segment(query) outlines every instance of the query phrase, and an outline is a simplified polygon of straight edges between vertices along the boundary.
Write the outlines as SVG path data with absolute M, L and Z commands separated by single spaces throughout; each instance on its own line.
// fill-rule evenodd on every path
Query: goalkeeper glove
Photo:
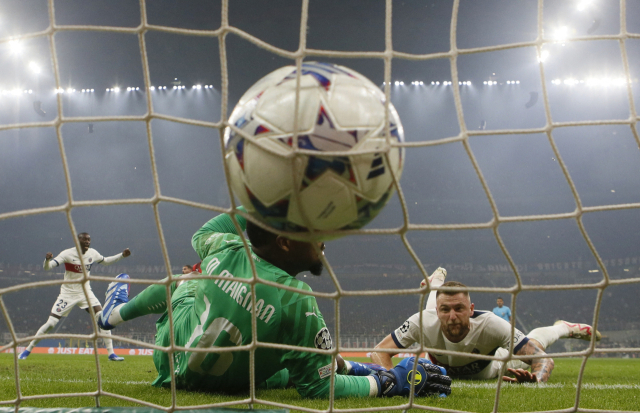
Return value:
M 352 361 L 345 361 L 345 367 L 344 374 L 356 376 L 368 376 L 373 374 L 379 371 L 388 371 L 380 365 L 372 363 L 363 363 Z
M 441 397 L 445 397 L 451 393 L 451 378 L 446 375 L 446 370 L 441 367 L 433 365 L 428 359 L 419 358 L 417 364 L 417 369 L 414 380 L 413 368 L 415 361 L 415 357 L 405 358 L 392 369 L 388 371 L 377 371 L 372 375 L 378 384 L 378 397 L 409 396 L 411 388 L 411 379 L 415 384 L 414 391 L 416 397 L 436 395 Z

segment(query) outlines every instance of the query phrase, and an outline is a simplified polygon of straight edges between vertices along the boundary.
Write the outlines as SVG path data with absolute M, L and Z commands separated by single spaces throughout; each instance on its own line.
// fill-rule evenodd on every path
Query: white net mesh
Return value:
M 64 90 L 66 86 L 61 74 L 61 57 L 57 49 L 59 36 L 68 32 L 106 32 L 137 36 L 140 54 L 145 97 L 153 92 L 147 43 L 149 34 L 160 33 L 217 40 L 220 68 L 220 103 L 219 122 L 161 113 L 155 106 L 162 103 L 146 97 L 146 113 L 137 115 L 97 116 L 70 116 L 63 111 L 65 105 L 63 92 L 56 94 L 56 118 L 49 121 L 0 124 L 0 132 L 30 128 L 53 128 L 63 166 L 66 201 L 54 206 L 10 210 L 0 213 L 0 221 L 38 215 L 65 214 L 70 234 L 78 233 L 71 212 L 86 207 L 129 205 L 146 205 L 152 208 L 166 273 L 171 275 L 170 254 L 159 206 L 166 203 L 199 209 L 209 214 L 235 211 L 234 202 L 230 208 L 164 195 L 161 189 L 155 149 L 158 143 L 152 134 L 153 122 L 162 121 L 205 128 L 223 134 L 229 110 L 229 82 L 228 35 L 232 34 L 272 55 L 291 60 L 299 67 L 304 59 L 376 59 L 384 64 L 384 89 L 388 102 L 392 101 L 394 74 L 392 63 L 401 67 L 401 62 L 426 62 L 439 59 L 448 61 L 451 84 L 462 85 L 465 81 L 459 74 L 459 59 L 464 56 L 514 50 L 535 49 L 541 59 L 537 67 L 541 81 L 540 99 L 544 106 L 544 122 L 542 126 L 528 128 L 486 129 L 484 120 L 479 129 L 468 128 L 470 121 L 465 115 L 462 88 L 452 87 L 452 94 L 459 132 L 444 138 L 410 141 L 402 144 L 408 151 L 460 142 L 491 210 L 490 219 L 450 224 L 416 223 L 409 219 L 411 210 L 402 187 L 397 183 L 399 209 L 403 217 L 395 228 L 372 228 L 353 232 L 353 236 L 393 235 L 397 237 L 396 248 L 404 248 L 421 278 L 428 277 L 428 268 L 417 249 L 411 234 L 472 230 L 489 230 L 516 281 L 514 285 L 502 284 L 499 277 L 492 280 L 493 286 L 471 286 L 471 292 L 513 294 L 512 311 L 517 316 L 519 309 L 519 294 L 531 291 L 588 290 L 597 292 L 592 320 L 593 327 L 598 329 L 600 309 L 605 291 L 614 286 L 636 285 L 640 280 L 636 271 L 629 276 L 612 278 L 609 274 L 610 267 L 601 256 L 583 221 L 589 213 L 640 209 L 640 202 L 612 203 L 592 206 L 584 205 L 572 174 L 561 153 L 556 137 L 563 128 L 607 126 L 626 128 L 635 143 L 629 150 L 640 147 L 633 87 L 637 83 L 629 64 L 629 43 L 640 36 L 627 30 L 627 1 L 619 2 L 619 34 L 575 36 L 565 42 L 584 42 L 613 41 L 619 44 L 623 73 L 622 87 L 626 91 L 628 110 L 626 117 L 603 120 L 556 121 L 552 115 L 549 86 L 556 82 L 549 81 L 544 62 L 545 47 L 559 43 L 545 29 L 545 1 L 537 1 L 537 23 L 535 40 L 475 48 L 460 48 L 457 41 L 460 1 L 453 1 L 450 26 L 450 48 L 447 52 L 421 54 L 397 51 L 392 40 L 393 9 L 396 5 L 390 0 L 385 1 L 384 36 L 384 51 L 355 52 L 313 49 L 307 46 L 310 1 L 302 1 L 298 47 L 294 52 L 277 47 L 229 23 L 229 1 L 222 0 L 220 28 L 213 30 L 196 30 L 149 24 L 147 2 L 140 0 L 140 25 L 131 28 L 88 25 L 66 25 L 57 23 L 56 2 L 48 0 L 48 29 L 12 38 L 1 38 L 0 44 L 46 38 L 50 52 L 56 90 Z M 145 197 L 108 200 L 81 200 L 74 197 L 68 153 L 71 149 L 62 129 L 76 123 L 139 122 L 144 123 L 153 187 L 152 193 Z M 505 216 L 500 214 L 495 197 L 470 141 L 474 137 L 507 137 L 511 139 L 536 134 L 545 136 L 575 203 L 575 209 L 571 212 Z M 504 224 L 564 220 L 574 222 L 596 264 L 592 267 L 603 275 L 599 281 L 594 282 L 524 283 L 522 277 L 523 268 L 513 257 L 498 228 Z M 101 366 L 96 352 L 97 388 L 91 392 L 23 396 L 21 390 L 21 372 L 16 350 L 30 341 L 34 336 L 19 336 L 4 298 L 12 293 L 37 287 L 57 286 L 66 282 L 55 279 L 14 285 L 0 288 L 0 303 L 10 338 L 8 343 L 1 343 L 0 350 L 14 349 L 13 369 L 17 398 L 10 400 L 0 400 L 0 406 L 16 406 L 35 399 L 80 396 L 93 396 L 99 406 L 101 397 L 108 396 L 167 411 L 184 408 L 178 404 L 175 383 L 171 386 L 172 402 L 170 406 L 161 406 L 141 400 L 105 391 L 101 379 Z M 374 296 L 420 296 L 420 308 L 424 308 L 428 289 L 397 288 L 350 290 L 341 286 L 339 274 L 326 263 L 335 292 L 315 292 L 314 297 L 333 301 L 335 341 L 334 355 L 360 345 L 359 337 L 342 334 L 340 326 L 348 315 L 341 315 L 341 303 L 348 298 L 358 299 Z M 583 374 L 589 357 L 609 353 L 638 353 L 639 347 L 600 348 L 593 341 L 583 350 L 553 354 L 554 357 L 582 357 L 582 362 L 577 379 L 577 393 L 571 411 L 591 411 L 580 407 Z M 250 395 L 228 402 L 197 407 L 229 406 L 259 404 L 309 411 L 319 411 L 309 408 L 289 405 L 259 398 L 252 383 Z M 175 346 L 161 348 L 136 339 L 119 336 L 122 342 L 170 352 L 185 349 Z M 80 339 L 91 340 L 97 347 L 98 333 L 89 334 L 51 334 L 47 338 Z M 411 398 L 398 404 L 398 409 L 419 408 L 446 411 Z M 257 347 L 287 347 L 270 343 L 258 343 L 254 341 L 251 345 L 232 348 L 250 350 L 253 358 Z M 133 278 L 131 283 L 145 285 L 162 282 L 153 279 Z M 377 340 L 367 339 L 359 351 L 372 351 Z M 493 411 L 498 411 L 502 386 L 498 381 Z M 111 282 L 110 276 L 91 276 L 92 281 Z M 329 411 L 335 410 L 332 390 L 328 406 Z M 420 354 L 429 349 L 420 347 L 410 350 Z M 251 288 L 263 280 L 251 278 Z M 493 359 L 489 355 L 477 359 Z M 224 152 L 221 139 L 219 151 Z M 253 323 L 253 338 L 257 330 Z M 169 305 L 169 318 L 173 314 Z

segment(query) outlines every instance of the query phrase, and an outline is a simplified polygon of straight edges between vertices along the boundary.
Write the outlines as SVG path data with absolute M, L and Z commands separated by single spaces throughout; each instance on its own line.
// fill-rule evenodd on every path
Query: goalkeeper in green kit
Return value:
M 251 264 L 230 216 L 222 214 L 208 221 L 192 238 L 192 245 L 202 261 L 203 274 L 224 277 L 220 279 L 178 280 L 171 283 L 171 299 L 175 345 L 190 348 L 206 349 L 247 345 L 252 343 L 251 316 L 255 310 L 258 341 L 327 350 L 332 349 L 332 340 L 314 296 L 257 283 L 253 297 L 250 284 L 241 281 L 252 277 Z M 335 388 L 335 397 L 408 396 L 412 380 L 416 396 L 450 394 L 450 379 L 444 370 L 423 359 L 407 358 L 390 371 L 375 365 L 345 361 L 338 355 Z M 322 261 L 311 243 L 292 240 L 269 232 L 237 215 L 237 220 L 250 241 L 251 256 L 260 279 L 288 287 L 311 292 L 307 284 L 294 277 L 305 270 L 319 276 L 323 269 Z M 255 384 L 264 387 L 284 387 L 291 381 L 302 397 L 329 397 L 331 369 L 331 354 L 259 347 L 255 352 Z M 176 388 L 231 393 L 250 389 L 250 351 L 220 352 L 188 352 L 178 351 L 173 353 Z M 165 285 L 151 285 L 129 301 L 129 275 L 121 274 L 109 286 L 103 311 L 97 314 L 98 325 L 104 329 L 112 329 L 119 324 L 147 314 L 163 314 L 157 323 L 156 345 L 166 347 L 171 345 Z M 158 372 L 154 386 L 170 386 L 169 353 L 154 350 L 154 363 Z M 324 243 L 318 243 L 319 250 L 324 251 Z M 413 380 L 414 363 L 418 372 Z

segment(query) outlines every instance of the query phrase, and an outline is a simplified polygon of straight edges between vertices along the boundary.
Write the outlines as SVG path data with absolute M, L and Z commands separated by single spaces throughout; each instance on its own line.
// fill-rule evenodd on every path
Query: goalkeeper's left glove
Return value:
M 409 396 L 411 388 L 411 379 L 415 384 L 414 391 L 417 397 L 435 395 L 445 397 L 451 393 L 451 378 L 446 375 L 446 371 L 442 367 L 436 366 L 426 359 L 418 358 L 414 380 L 413 369 L 415 361 L 415 357 L 410 358 L 405 358 L 392 369 L 388 371 L 377 371 L 373 375 L 378 385 L 378 396 L 384 397 L 403 396 Z

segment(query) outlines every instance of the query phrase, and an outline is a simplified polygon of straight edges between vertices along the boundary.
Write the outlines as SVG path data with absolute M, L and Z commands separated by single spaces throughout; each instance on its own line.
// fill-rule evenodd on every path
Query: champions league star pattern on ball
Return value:
M 341 66 L 322 63 L 304 63 L 301 70 L 297 127 L 298 133 L 297 140 L 293 137 L 296 94 L 296 67 L 289 66 L 276 70 L 259 81 L 246 92 L 234 110 L 229 121 L 237 130 L 228 127 L 225 134 L 226 159 L 234 192 L 250 214 L 275 229 L 296 232 L 306 232 L 310 227 L 317 231 L 357 229 L 365 225 L 379 213 L 392 194 L 394 187 L 391 169 L 400 178 L 403 161 L 402 148 L 388 144 L 404 142 L 403 129 L 395 109 L 389 104 L 389 121 L 390 139 L 386 138 L 385 109 L 385 96 L 378 87 L 359 73 Z M 294 156 L 295 145 L 305 153 Z

